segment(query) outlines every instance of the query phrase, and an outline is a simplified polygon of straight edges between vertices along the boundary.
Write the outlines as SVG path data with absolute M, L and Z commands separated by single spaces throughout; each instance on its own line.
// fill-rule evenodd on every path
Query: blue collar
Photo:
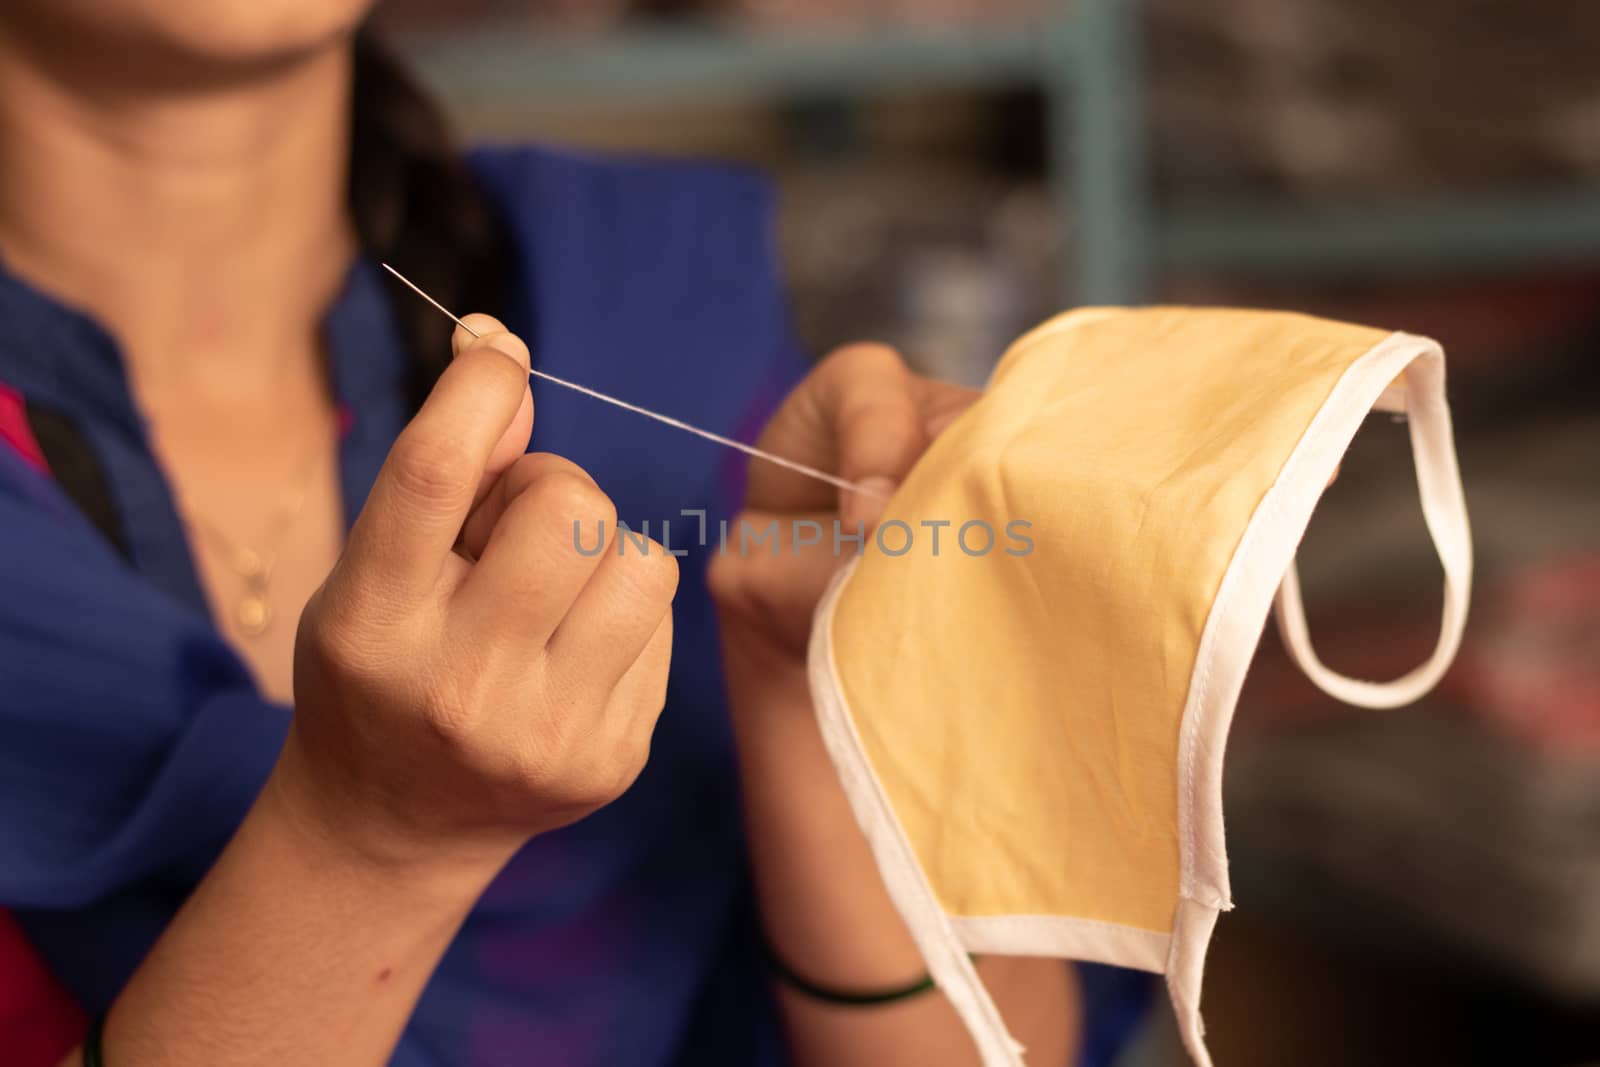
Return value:
M 29 401 L 72 417 L 110 422 L 127 433 L 143 438 L 143 425 L 134 406 L 120 350 L 112 337 L 86 314 L 50 296 L 10 272 L 0 260 L 0 382 L 21 392 Z
M 11 272 L 0 259 L 0 382 L 15 388 L 31 400 L 72 417 L 108 420 L 142 439 L 145 425 L 131 392 L 120 347 L 108 331 L 86 313 L 46 293 Z M 331 386 L 336 403 L 353 407 L 403 385 L 406 375 L 406 354 L 387 300 L 378 266 L 364 257 L 354 261 L 334 303 L 323 320 L 323 333 L 328 349 Z
M 177 599 L 202 612 L 209 611 L 169 488 L 151 448 L 146 423 L 131 389 L 120 347 L 108 331 L 90 317 L 19 278 L 0 264 L 0 384 L 20 392 L 30 405 L 48 409 L 75 424 L 103 468 L 136 569 Z M 347 425 L 338 457 L 346 522 L 353 522 L 391 442 L 405 421 L 408 356 L 376 265 L 364 258 L 355 261 L 323 323 L 331 391 Z

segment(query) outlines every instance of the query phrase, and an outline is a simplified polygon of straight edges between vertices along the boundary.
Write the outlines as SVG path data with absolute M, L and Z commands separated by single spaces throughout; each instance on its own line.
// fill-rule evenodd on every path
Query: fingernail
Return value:
M 876 523 L 883 513 L 890 498 L 897 488 L 896 482 L 885 476 L 869 476 L 858 481 L 858 490 L 851 493 L 848 519 L 853 524 L 858 522 L 870 525 Z
M 452 351 L 458 355 L 478 343 L 480 339 L 494 333 L 505 332 L 505 328 L 499 321 L 488 315 L 480 313 L 469 313 L 457 321 L 451 335 Z

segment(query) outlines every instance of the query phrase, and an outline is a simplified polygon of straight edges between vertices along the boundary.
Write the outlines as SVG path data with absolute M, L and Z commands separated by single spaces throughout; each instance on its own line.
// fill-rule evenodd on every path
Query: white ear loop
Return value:
M 1429 660 L 1402 677 L 1385 683 L 1350 678 L 1326 667 L 1317 656 L 1310 641 L 1296 565 L 1292 560 L 1281 582 L 1275 602 L 1276 621 L 1291 657 L 1310 679 L 1327 694 L 1352 705 L 1377 709 L 1395 708 L 1418 700 L 1440 682 L 1458 652 L 1466 621 L 1473 567 L 1472 545 L 1449 411 L 1445 400 L 1443 357 L 1435 353 L 1415 360 L 1407 367 L 1404 384 L 1389 387 L 1376 405 L 1381 410 L 1406 410 L 1423 516 L 1444 570 L 1444 601 L 1439 640 Z

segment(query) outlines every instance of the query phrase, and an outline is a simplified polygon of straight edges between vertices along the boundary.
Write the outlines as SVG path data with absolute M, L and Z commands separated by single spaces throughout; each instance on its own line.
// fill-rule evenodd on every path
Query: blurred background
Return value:
M 1578 0 L 1412 0 L 731 0 L 395 0 L 384 15 L 393 36 L 473 139 L 537 139 L 632 152 L 722 157 L 766 168 L 782 189 L 781 239 L 800 335 L 817 351 L 860 337 L 895 341 L 930 374 L 978 383 L 1011 338 L 1052 312 L 1082 303 L 1159 301 L 1289 308 L 1432 335 L 1444 343 L 1480 565 L 1466 647 L 1445 686 L 1421 706 L 1377 715 L 1331 705 L 1288 665 L 1269 630 L 1240 707 L 1227 767 L 1228 836 L 1238 910 L 1223 917 L 1213 946 L 1204 1006 L 1219 1064 L 1600 1064 L 1600 298 L 1600 5 Z M 1370 677 L 1394 677 L 1424 659 L 1437 633 L 1440 576 L 1422 526 L 1403 428 L 1374 418 L 1315 518 L 1300 559 L 1315 637 L 1330 666 Z M 1158 995 L 1119 1063 L 1142 1067 L 1181 1063 Z

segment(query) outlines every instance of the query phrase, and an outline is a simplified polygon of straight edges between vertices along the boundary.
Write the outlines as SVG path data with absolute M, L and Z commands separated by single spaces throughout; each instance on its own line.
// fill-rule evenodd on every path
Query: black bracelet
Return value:
M 82 1042 L 82 1059 L 83 1067 L 104 1067 L 104 1062 L 102 1046 L 105 1021 L 105 1014 L 96 1017 L 91 1023 Z
M 899 988 L 872 991 L 835 989 L 817 984 L 792 970 L 769 945 L 767 951 L 769 965 L 775 976 L 788 986 L 813 999 L 836 1006 L 857 1007 L 875 1007 L 908 999 L 932 991 L 937 986 L 930 974 L 915 982 Z

